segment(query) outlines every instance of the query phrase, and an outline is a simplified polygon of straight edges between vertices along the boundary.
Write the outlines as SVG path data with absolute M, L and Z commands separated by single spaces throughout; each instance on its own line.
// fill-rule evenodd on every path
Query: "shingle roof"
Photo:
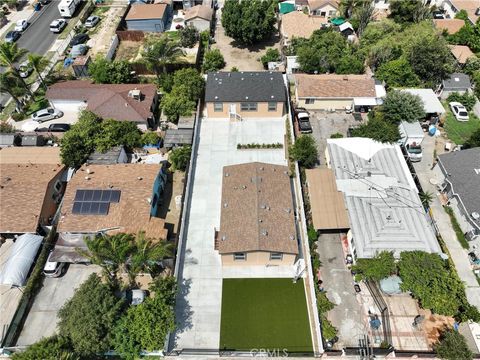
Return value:
M 450 0 L 452 4 L 458 11 L 463 10 L 467 11 L 468 17 L 472 22 L 474 25 L 479 17 L 480 16 L 476 14 L 476 10 L 480 8 L 480 1 L 478 0 Z
M 130 10 L 124 20 L 132 20 L 155 19 L 161 19 L 164 15 L 167 8 L 167 4 L 161 3 L 157 4 L 147 4 L 131 6 Z
M 459 64 L 465 64 L 469 58 L 474 57 L 475 57 L 475 55 L 470 49 L 468 46 L 460 45 L 449 45 L 451 51 L 454 57 L 455 57 Z
M 480 147 L 443 154 L 438 156 L 441 167 L 448 175 L 446 179 L 452 184 L 453 190 L 460 198 L 466 210 L 469 215 L 474 212 L 480 213 Z M 480 230 L 480 219 L 476 221 L 470 217 L 471 221 L 475 222 Z
M 447 79 L 443 80 L 444 91 L 445 90 L 460 90 L 469 89 L 471 86 L 470 78 L 467 74 L 459 73 L 453 73 Z
M 57 176 L 64 168 L 61 164 L 6 164 L 0 164 L 0 233 L 4 233 L 8 232 L 15 233 L 35 233 L 40 222 L 46 222 L 47 219 L 40 219 L 41 212 L 48 187 L 49 182 Z
M 294 210 L 288 167 L 256 162 L 238 165 L 224 166 L 223 174 L 221 212 L 220 227 L 218 235 L 218 249 L 221 254 L 228 253 L 254 251 L 266 251 L 298 254 L 298 249 L 294 219 Z
M 104 229 L 113 229 L 112 232 L 136 233 L 143 230 L 147 237 L 158 239 L 166 239 L 168 230 L 164 228 L 164 219 L 150 216 L 151 206 L 149 200 L 152 196 L 154 183 L 162 165 L 144 164 L 116 164 L 114 165 L 94 165 L 84 166 L 76 172 L 68 184 L 64 197 L 61 216 L 57 230 L 59 232 L 86 233 L 95 233 Z M 107 215 L 80 215 L 71 213 L 77 189 L 109 189 L 121 191 L 120 202 L 111 204 Z M 90 173 L 86 172 L 88 168 Z
M 465 22 L 464 20 L 460 19 L 434 19 L 433 21 L 437 29 L 442 30 L 446 30 L 449 34 L 453 34 L 457 32 L 464 26 Z
M 0 152 L 0 164 L 61 164 L 60 153 L 60 147 L 43 146 L 45 147 L 9 147 L 3 148 Z
M 181 145 L 179 144 L 187 145 L 191 145 L 193 140 L 193 136 L 194 130 L 192 129 L 167 129 L 165 134 L 164 141 L 164 147 L 171 147 L 175 145 Z
M 224 72 L 208 73 L 206 87 L 205 102 L 226 102 L 230 101 L 235 102 L 286 102 L 286 90 L 282 74 L 279 72 L 262 71 L 264 72 Z
M 378 252 L 385 250 L 394 252 L 398 258 L 400 252 L 418 250 L 435 253 L 442 252 L 420 200 L 417 189 L 398 145 L 391 145 L 379 143 L 367 138 L 345 138 L 343 139 L 327 139 L 327 147 L 332 169 L 335 173 L 338 191 L 343 192 L 348 211 L 353 239 L 358 258 L 371 258 Z
M 293 37 L 300 38 L 308 38 L 312 35 L 315 30 L 319 30 L 322 24 L 328 23 L 328 19 L 323 17 L 310 16 L 302 12 L 298 11 L 294 11 L 287 14 L 282 15 L 281 20 L 281 26 L 280 30 L 283 36 L 291 40 Z
M 156 94 L 156 86 L 152 84 L 94 84 L 86 80 L 74 80 L 55 83 L 47 89 L 46 97 L 50 100 L 67 100 L 86 101 L 88 110 L 92 111 L 102 118 L 111 118 L 117 120 L 121 120 L 139 122 L 145 122 L 147 118 L 152 116 L 151 108 L 153 100 Z M 128 92 L 135 89 L 140 90 L 143 97 L 141 101 L 136 100 L 128 96 Z M 148 5 L 138 5 L 134 7 L 142 7 Z
M 375 80 L 364 75 L 346 75 L 328 74 L 318 75 L 296 74 L 295 79 L 298 96 L 301 98 L 343 98 L 366 97 L 376 97 L 375 84 Z
M 309 6 L 311 11 L 323 7 L 327 5 L 330 5 L 338 9 L 339 5 L 339 1 L 335 0 L 308 0 L 308 6 Z
M 213 10 L 211 7 L 202 5 L 196 5 L 186 10 L 184 18 L 186 22 L 187 21 L 197 17 L 201 18 L 208 21 L 211 21 L 213 14 Z

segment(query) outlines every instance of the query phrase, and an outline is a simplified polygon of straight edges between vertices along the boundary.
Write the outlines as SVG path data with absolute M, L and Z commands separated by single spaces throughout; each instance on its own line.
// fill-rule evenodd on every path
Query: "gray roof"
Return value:
M 90 155 L 87 161 L 88 164 L 104 165 L 113 164 L 117 164 L 123 149 L 123 146 L 117 146 L 112 148 L 104 153 L 97 151 Z
M 191 145 L 193 140 L 193 135 L 194 129 L 167 129 L 164 139 L 164 147 L 168 147 L 167 148 L 179 145 Z
M 395 256 L 399 256 L 400 252 L 419 250 L 440 254 L 441 250 L 420 200 L 415 184 L 398 145 L 382 144 L 367 138 L 346 138 L 344 139 L 327 139 L 327 145 L 332 168 L 335 173 L 338 191 L 343 192 L 348 211 L 352 234 L 358 258 L 371 258 L 378 252 L 385 250 L 394 252 Z
M 424 111 L 428 114 L 434 114 L 432 113 L 442 114 L 446 112 L 442 104 L 432 89 L 422 89 L 412 88 L 410 89 L 401 89 L 401 91 L 409 92 L 414 95 L 418 95 L 424 103 Z
M 450 77 L 444 80 L 443 81 L 444 90 L 450 91 L 461 90 L 466 90 L 471 88 L 471 85 L 469 76 L 465 74 L 461 73 L 454 73 L 450 75 Z
M 443 154 L 438 156 L 440 167 L 446 175 L 446 179 L 452 184 L 453 190 L 460 199 L 464 206 L 469 216 L 475 211 L 480 214 L 480 147 L 475 148 Z M 470 216 L 470 220 L 480 229 L 480 219 L 476 221 Z
M 264 72 L 225 72 L 209 73 L 207 78 L 205 100 L 207 102 L 286 102 L 286 90 L 282 74 L 279 72 L 262 71 Z

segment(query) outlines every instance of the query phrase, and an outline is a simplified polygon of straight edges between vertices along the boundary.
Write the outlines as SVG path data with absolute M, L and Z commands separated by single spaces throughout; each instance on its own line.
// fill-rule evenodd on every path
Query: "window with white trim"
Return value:
M 282 260 L 283 258 L 283 253 L 273 252 L 271 253 L 270 254 L 270 260 Z
M 257 111 L 257 103 L 255 102 L 242 102 L 241 105 L 241 111 Z
M 214 111 L 217 112 L 223 112 L 223 103 L 219 102 L 215 102 L 214 105 Z
M 276 111 L 277 109 L 277 103 L 275 102 L 268 102 L 268 111 Z
M 246 260 L 246 253 L 234 253 L 233 257 L 235 261 L 239 261 L 244 260 L 242 261 Z
M 58 193 L 62 188 L 62 182 L 58 180 L 57 180 L 54 185 L 54 191 Z
M 305 99 L 305 104 L 313 104 L 315 103 L 315 99 L 310 98 L 306 98 L 308 99 Z

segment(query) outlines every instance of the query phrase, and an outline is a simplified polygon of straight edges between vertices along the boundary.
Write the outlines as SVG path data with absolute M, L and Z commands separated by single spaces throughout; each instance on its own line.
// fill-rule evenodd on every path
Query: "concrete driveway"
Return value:
M 32 344 L 44 337 L 48 337 L 55 334 L 58 320 L 57 315 L 59 310 L 73 295 L 75 290 L 93 273 L 100 273 L 101 269 L 95 265 L 91 265 L 71 264 L 64 275 L 59 278 L 44 278 L 43 287 L 37 295 L 28 315 L 19 338 L 17 342 L 17 346 L 24 346 Z
M 48 128 L 50 124 L 60 123 L 73 124 L 77 122 L 78 120 L 78 111 L 64 111 L 64 115 L 60 118 L 47 121 L 40 123 L 38 123 L 38 128 Z M 29 118 L 24 120 L 16 122 L 13 123 L 14 127 L 19 130 L 22 130 L 22 127 L 26 124 L 28 124 L 32 122 L 32 118 Z

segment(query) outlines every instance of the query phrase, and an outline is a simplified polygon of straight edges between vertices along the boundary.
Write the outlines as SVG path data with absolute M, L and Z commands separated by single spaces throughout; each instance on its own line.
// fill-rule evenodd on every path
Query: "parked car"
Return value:
M 70 55 L 71 58 L 74 59 L 79 56 L 86 54 L 88 51 L 88 47 L 84 44 L 79 44 L 77 45 L 76 45 L 71 48 Z
M 51 258 L 52 252 L 50 252 L 46 263 L 43 270 L 43 274 L 47 277 L 55 278 L 60 276 L 63 275 L 65 268 L 66 270 L 65 263 L 52 261 L 51 262 Z
M 51 108 L 45 108 L 47 109 L 43 109 L 36 112 L 32 115 L 32 120 L 36 121 L 41 123 L 42 122 L 62 117 L 64 114 L 63 112 L 57 109 Z
M 455 117 L 458 121 L 468 121 L 469 119 L 468 113 L 467 109 L 460 103 L 458 102 L 450 102 L 449 105 L 452 112 Z
M 309 114 L 306 109 L 302 108 L 296 108 L 295 111 L 296 118 L 298 122 L 299 129 L 302 134 L 308 133 L 312 133 L 312 128 L 309 119 Z
M 50 124 L 48 128 L 48 131 L 53 132 L 65 132 L 70 130 L 71 126 L 70 124 L 64 123 L 58 123 L 54 124 Z
M 88 28 L 92 28 L 96 26 L 100 20 L 100 17 L 96 16 L 89 16 L 86 20 L 84 24 L 85 27 Z
M 16 31 L 8 31 L 5 37 L 5 42 L 14 42 L 18 40 L 21 34 L 20 32 Z
M 73 46 L 81 44 L 84 44 L 89 38 L 88 34 L 80 33 L 72 37 L 71 42 L 70 40 L 69 46 L 73 47 Z
M 53 21 L 52 22 L 50 25 L 50 31 L 54 32 L 55 33 L 61 33 L 66 26 L 67 24 L 66 20 L 62 19 L 57 19 Z
M 18 20 L 16 23 L 14 30 L 20 32 L 24 31 L 28 26 L 28 23 L 26 19 L 21 19 L 23 20 Z
M 32 65 L 31 65 L 27 60 L 19 65 L 18 70 L 20 77 L 25 78 L 26 78 L 32 73 L 33 69 Z

